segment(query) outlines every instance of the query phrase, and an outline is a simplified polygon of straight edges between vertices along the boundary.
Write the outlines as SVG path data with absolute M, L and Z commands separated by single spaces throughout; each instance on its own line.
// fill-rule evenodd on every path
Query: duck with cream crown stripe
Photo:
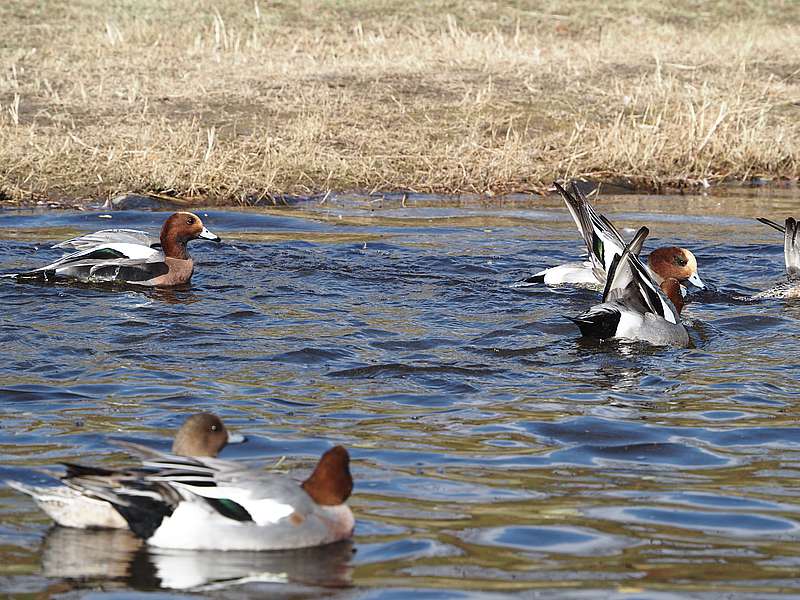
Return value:
M 89 283 L 115 282 L 154 287 L 169 287 L 188 283 L 193 275 L 194 263 L 187 249 L 188 242 L 195 239 L 205 239 L 219 242 L 220 238 L 208 230 L 197 215 L 187 212 L 177 212 L 167 218 L 162 227 L 158 244 L 154 243 L 148 233 L 135 230 L 104 230 L 62 242 L 54 247 L 73 248 L 77 250 L 46 266 L 31 271 L 5 276 L 15 278 L 19 281 L 32 280 L 44 281 L 73 280 Z
M 514 287 L 526 287 L 543 283 L 547 285 L 571 284 L 592 286 L 605 285 L 608 271 L 614 257 L 621 255 L 626 244 L 617 230 L 606 217 L 598 213 L 573 181 L 570 186 L 572 191 L 568 191 L 555 181 L 554 184 L 561 195 L 584 241 L 588 255 L 589 261 L 568 263 L 543 270 L 528 278 L 514 284 Z M 697 261 L 692 252 L 686 249 L 672 246 L 658 248 L 649 254 L 647 264 L 654 281 L 659 284 L 665 279 L 674 278 L 683 283 L 687 282 L 699 288 L 705 287 L 697 272 Z M 639 255 L 642 246 L 630 248 L 635 255 Z
M 15 481 L 5 482 L 11 487 L 31 496 L 40 508 L 60 526 L 84 529 L 95 528 L 128 529 L 128 524 L 112 504 L 105 500 L 85 495 L 70 486 L 69 477 L 62 477 L 62 482 L 66 485 L 54 486 L 31 486 Z M 173 454 L 189 457 L 215 457 L 229 443 L 242 443 L 245 438 L 240 434 L 229 432 L 220 418 L 212 413 L 198 413 L 189 417 L 177 431 L 172 447 Z

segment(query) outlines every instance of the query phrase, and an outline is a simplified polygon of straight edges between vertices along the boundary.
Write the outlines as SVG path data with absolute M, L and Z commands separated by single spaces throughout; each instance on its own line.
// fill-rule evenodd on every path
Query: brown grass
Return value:
M 628 179 L 645 188 L 764 177 L 797 179 L 800 156 L 800 3 L 791 0 L 712 2 L 679 0 L 667 8 L 657 0 L 469 2 L 465 0 L 189 1 L 158 0 L 57 2 L 18 0 L 0 5 L 0 191 L 8 203 L 43 197 L 105 196 L 124 191 L 155 191 L 226 203 L 288 193 L 304 194 L 337 190 L 498 193 L 542 190 L 554 177 L 588 176 L 603 179 Z

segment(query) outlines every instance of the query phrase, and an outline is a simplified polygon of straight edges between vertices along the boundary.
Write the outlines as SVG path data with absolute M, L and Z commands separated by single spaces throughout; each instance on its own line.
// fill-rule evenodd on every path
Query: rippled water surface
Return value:
M 42 596 L 120 590 L 235 597 L 269 593 L 295 597 L 400 598 L 435 598 L 446 588 L 456 597 L 519 595 L 540 598 L 760 598 L 800 592 L 800 428 L 796 416 L 800 393 L 800 301 L 741 299 L 783 279 L 782 237 L 751 218 L 799 216 L 800 198 L 790 193 L 766 198 L 601 197 L 597 207 L 621 227 L 651 226 L 646 248 L 678 243 L 696 251 L 702 278 L 716 288 L 695 294 L 684 312 L 694 347 L 682 350 L 583 342 L 566 316 L 595 303 L 599 293 L 584 289 L 514 289 L 510 284 L 542 267 L 576 258 L 581 250 L 574 225 L 558 199 L 481 202 L 420 198 L 333 198 L 274 209 L 198 211 L 224 244 L 192 243 L 196 275 L 186 290 L 158 291 L 0 282 L 0 477 L 41 483 L 35 468 L 56 468 L 61 460 L 120 466 L 130 459 L 111 440 L 137 440 L 166 450 L 173 429 L 193 410 L 214 410 L 249 441 L 226 449 L 223 458 L 262 459 L 265 467 L 286 455 L 286 466 L 302 472 L 333 442 L 352 450 L 357 528 L 353 543 L 294 553 L 184 553 L 146 550 L 125 533 L 55 529 L 27 497 L 0 486 L 0 590 Z M 164 212 L 0 212 L 0 273 L 24 269 L 61 255 L 49 245 L 74 234 L 112 226 L 159 230 Z

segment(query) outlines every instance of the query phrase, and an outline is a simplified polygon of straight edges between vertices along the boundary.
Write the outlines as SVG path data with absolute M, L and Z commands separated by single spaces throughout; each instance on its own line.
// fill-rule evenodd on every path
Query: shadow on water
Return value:
M 444 587 L 454 597 L 485 597 L 534 588 L 541 598 L 638 597 L 759 598 L 800 592 L 796 575 L 800 560 L 800 431 L 794 409 L 800 398 L 800 373 L 793 342 L 800 333 L 800 303 L 748 298 L 783 278 L 782 242 L 753 216 L 783 217 L 796 207 L 796 199 L 601 197 L 598 207 L 627 232 L 646 222 L 652 231 L 647 247 L 673 243 L 693 249 L 709 289 L 693 293 L 684 314 L 694 344 L 689 349 L 658 349 L 639 344 L 586 342 L 564 315 L 575 315 L 597 300 L 596 290 L 511 287 L 539 268 L 578 258 L 580 248 L 571 219 L 556 198 L 487 203 L 408 196 L 404 199 L 335 198 L 272 209 L 200 212 L 207 225 L 226 240 L 220 245 L 191 244 L 197 268 L 191 286 L 174 291 L 0 282 L 0 412 L 0 477 L 42 484 L 35 471 L 67 460 L 121 466 L 131 460 L 111 440 L 141 441 L 166 451 L 171 433 L 191 410 L 214 410 L 249 441 L 224 449 L 223 458 L 260 460 L 267 466 L 286 455 L 285 466 L 303 474 L 332 442 L 350 447 L 356 486 L 351 503 L 358 520 L 354 543 L 299 553 L 187 553 L 147 550 L 125 533 L 53 530 L 29 499 L 0 487 L 0 590 L 44 596 L 91 590 L 189 592 L 223 596 L 252 593 L 371 598 L 438 597 Z M 127 210 L 110 213 L 0 211 L 0 273 L 30 268 L 61 255 L 50 243 L 105 226 L 159 229 L 164 213 Z

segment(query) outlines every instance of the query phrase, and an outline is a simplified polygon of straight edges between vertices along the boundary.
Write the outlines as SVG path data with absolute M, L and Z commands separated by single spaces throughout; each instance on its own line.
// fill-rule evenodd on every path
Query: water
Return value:
M 797 212 L 797 195 L 722 198 L 604 197 L 597 206 L 621 227 L 651 226 L 647 248 L 674 242 L 695 250 L 702 278 L 716 288 L 694 296 L 684 313 L 694 347 L 680 350 L 584 342 L 566 319 L 596 301 L 596 291 L 570 289 L 512 289 L 510 283 L 546 266 L 575 258 L 580 248 L 571 220 L 558 199 L 487 202 L 415 198 L 336 198 L 268 210 L 197 211 L 225 244 L 192 243 L 197 269 L 189 290 L 156 291 L 0 282 L 1 477 L 40 483 L 34 468 L 55 468 L 60 460 L 121 466 L 129 459 L 109 439 L 136 440 L 167 450 L 171 432 L 192 410 L 215 410 L 249 442 L 225 449 L 223 458 L 260 458 L 268 466 L 279 456 L 302 472 L 332 443 L 346 444 L 354 459 L 356 534 L 352 543 L 297 553 L 189 553 L 148 551 L 124 533 L 55 530 L 28 498 L 0 487 L 0 590 L 43 596 L 148 591 L 177 596 L 191 591 L 221 597 L 266 593 L 298 597 L 406 598 L 412 589 L 418 598 L 500 596 L 516 591 L 535 598 L 756 598 L 800 593 L 800 430 L 794 409 L 800 395 L 796 341 L 800 332 L 800 303 L 780 300 L 748 302 L 738 299 L 783 279 L 782 238 L 751 218 L 762 214 L 778 220 Z M 48 244 L 81 232 L 113 226 L 158 230 L 165 213 L 122 211 L 100 220 L 100 212 L 0 211 L 0 272 L 26 269 L 60 255 Z

